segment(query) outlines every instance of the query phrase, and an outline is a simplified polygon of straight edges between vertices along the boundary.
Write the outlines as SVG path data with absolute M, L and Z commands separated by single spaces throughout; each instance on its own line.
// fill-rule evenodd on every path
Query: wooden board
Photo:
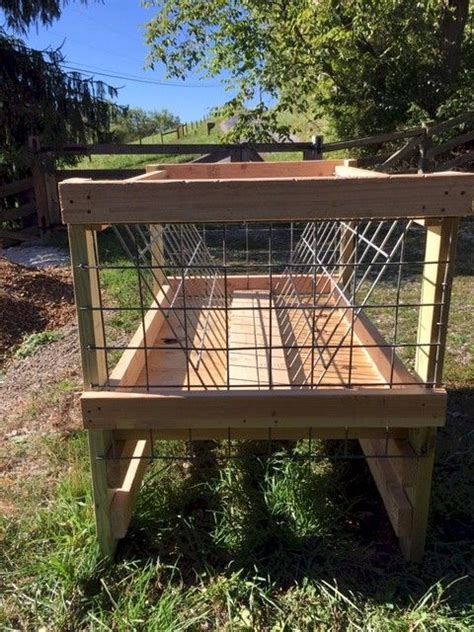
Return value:
M 151 309 L 146 316 L 147 356 L 144 348 L 127 350 L 112 375 L 118 392 L 84 393 L 82 400 L 85 426 L 89 428 L 158 428 L 162 429 L 209 428 L 259 428 L 324 427 L 331 423 L 337 426 L 360 427 L 361 419 L 367 427 L 383 428 L 390 427 L 438 426 L 444 423 L 446 395 L 443 389 L 427 389 L 416 384 L 391 389 L 387 387 L 385 356 L 363 347 L 358 335 L 364 333 L 363 345 L 384 343 L 368 319 L 350 336 L 351 320 L 345 304 L 331 304 L 328 295 L 321 294 L 322 305 L 314 312 L 314 335 L 308 327 L 306 310 L 288 310 L 283 296 L 270 300 L 269 289 L 238 289 L 259 282 L 239 277 L 234 280 L 233 298 L 227 316 L 222 308 L 208 310 L 210 280 L 191 279 L 184 287 L 188 317 L 186 325 L 180 320 L 183 311 L 173 310 L 165 319 L 159 310 Z M 166 305 L 173 301 L 174 308 L 184 307 L 184 302 L 172 293 L 158 299 Z M 410 383 L 410 375 L 401 363 L 396 367 L 400 381 Z M 140 324 L 131 346 L 143 347 L 143 332 Z M 176 292 L 177 278 L 169 282 Z M 350 389 L 344 387 L 349 383 L 357 385 Z M 228 337 L 226 333 L 226 317 L 229 325 Z M 189 348 L 184 348 L 187 334 Z
M 375 177 L 359 178 L 313 177 L 291 176 L 290 170 L 287 177 L 254 177 L 246 179 L 190 179 L 180 180 L 160 179 L 152 181 L 80 181 L 73 179 L 59 183 L 63 222 L 74 224 L 94 224 L 139 222 L 152 223 L 235 221 L 287 221 L 329 219 L 344 219 L 449 216 L 466 216 L 472 214 L 472 201 L 474 194 L 474 175 L 441 175 L 435 174 L 413 175 L 391 175 L 385 178 Z M 255 163 L 252 167 L 256 168 L 266 163 Z
M 242 162 L 202 164 L 197 163 L 172 165 L 164 164 L 148 165 L 146 171 L 151 172 L 164 171 L 165 178 L 173 180 L 216 179 L 237 179 L 260 178 L 297 177 L 311 177 L 332 176 L 336 167 L 343 164 L 344 160 L 317 160 L 296 162 L 280 161 L 259 163 L 253 162 Z
M 431 427 L 444 425 L 446 406 L 446 392 L 442 389 L 425 389 L 415 386 L 402 389 L 347 389 L 341 388 L 298 391 L 287 390 L 259 391 L 250 390 L 234 391 L 215 390 L 178 392 L 164 389 L 161 393 L 85 392 L 81 398 L 84 426 L 89 429 L 97 428 L 110 429 L 118 428 L 131 429 L 159 428 L 186 429 L 197 427 L 216 428 L 220 429 L 254 427 L 264 428 L 295 427 L 326 427 L 331 424 L 346 427 L 360 427 L 362 419 L 366 427 Z
M 283 343 L 281 338 L 277 314 L 273 300 L 271 301 L 267 290 L 250 291 L 246 290 L 234 291 L 231 307 L 239 311 L 233 311 L 230 320 L 229 351 L 229 383 L 231 387 L 244 386 L 268 389 L 270 384 L 276 388 L 280 386 L 287 387 L 290 381 L 284 350 L 270 347 L 281 347 Z M 270 314 L 270 305 L 274 306 Z

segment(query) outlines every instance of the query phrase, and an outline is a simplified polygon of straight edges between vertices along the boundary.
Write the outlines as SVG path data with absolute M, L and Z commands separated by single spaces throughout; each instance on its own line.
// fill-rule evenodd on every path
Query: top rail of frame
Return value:
M 369 171 L 362 173 L 362 169 L 351 169 L 347 162 L 334 160 L 285 163 L 246 163 L 174 165 L 159 167 L 138 178 L 119 181 L 76 179 L 64 180 L 59 186 L 63 222 L 71 224 L 208 222 L 289 221 L 331 219 L 384 218 L 390 219 L 406 217 L 421 218 L 471 215 L 473 211 L 474 175 L 454 172 L 428 174 L 380 176 Z

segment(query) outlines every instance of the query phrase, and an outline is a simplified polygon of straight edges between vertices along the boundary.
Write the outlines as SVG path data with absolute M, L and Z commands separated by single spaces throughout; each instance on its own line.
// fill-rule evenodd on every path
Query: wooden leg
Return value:
M 393 528 L 399 540 L 402 551 L 408 561 L 419 561 L 423 558 L 427 527 L 436 435 L 436 428 L 419 428 L 410 430 L 408 441 L 389 439 L 387 447 L 387 454 L 395 458 L 375 457 L 385 453 L 385 441 L 381 439 L 359 439 L 361 446 L 368 459 L 368 464 L 383 501 Z M 418 453 L 421 458 L 414 458 Z
M 108 453 L 112 445 L 112 431 L 88 431 L 93 490 L 97 535 L 101 557 L 102 557 L 112 562 L 118 542 L 118 538 L 114 537 L 112 533 L 112 527 L 110 511 L 111 503 L 107 473 L 107 461 L 100 458 Z
M 413 517 L 410 535 L 400 538 L 400 545 L 405 558 L 410 561 L 419 561 L 423 558 L 426 538 L 431 490 L 432 476 L 435 452 L 436 428 L 415 429 L 410 432 L 410 442 L 414 450 L 423 455 L 418 461 L 415 479 L 412 486 L 406 488 L 406 493 L 413 507 Z
M 151 442 L 147 439 L 129 439 L 117 441 L 113 441 L 113 431 L 89 431 L 89 440 L 97 535 L 101 556 L 108 561 L 112 561 L 120 539 L 125 537 L 132 514 L 134 502 L 150 460 L 151 452 Z M 103 459 L 104 454 L 113 457 L 109 460 Z

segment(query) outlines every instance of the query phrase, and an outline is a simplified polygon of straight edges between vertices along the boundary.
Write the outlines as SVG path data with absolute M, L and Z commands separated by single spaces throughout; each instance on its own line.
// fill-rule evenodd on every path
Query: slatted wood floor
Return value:
M 285 309 L 282 299 L 272 300 L 270 311 L 270 298 L 267 290 L 235 290 L 228 315 L 229 333 L 226 337 L 226 316 L 223 309 L 207 310 L 203 299 L 200 311 L 188 312 L 187 331 L 191 350 L 187 352 L 177 348 L 177 339 L 184 345 L 186 333 L 173 314 L 161 329 L 155 341 L 147 341 L 147 346 L 169 345 L 169 349 L 148 351 L 148 381 L 144 364 L 137 386 L 188 388 L 199 389 L 209 388 L 268 389 L 271 383 L 272 388 L 302 388 L 312 383 L 320 387 L 344 386 L 350 383 L 370 386 L 383 385 L 384 381 L 368 354 L 355 336 L 351 337 L 350 327 L 351 317 L 350 311 L 343 308 L 331 309 L 331 304 L 325 305 L 328 296 L 323 297 L 314 317 L 314 335 L 312 310 Z M 220 351 L 212 351 L 211 347 L 220 347 Z M 194 298 L 192 305 L 200 306 Z M 193 349 L 203 347 L 203 352 Z M 294 349 L 283 349 L 285 345 Z M 301 345 L 309 349 L 298 349 Z M 317 346 L 312 350 L 313 342 Z

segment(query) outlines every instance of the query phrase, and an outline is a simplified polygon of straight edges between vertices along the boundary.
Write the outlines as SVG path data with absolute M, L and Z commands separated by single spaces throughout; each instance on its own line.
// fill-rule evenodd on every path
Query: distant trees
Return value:
M 103 83 L 85 78 L 77 73 L 64 71 L 61 65 L 64 59 L 60 51 L 36 51 L 26 47 L 19 37 L 9 34 L 0 26 L 0 166 L 5 173 L 12 169 L 12 165 L 20 166 L 29 162 L 27 144 L 29 135 L 38 136 L 42 143 L 58 148 L 66 142 L 82 142 L 107 140 L 110 125 L 119 110 L 110 102 L 117 94 L 115 89 Z M 64 2 L 60 0 L 0 0 L 0 8 L 4 14 L 4 24 L 19 36 L 26 33 L 27 28 L 33 24 L 49 25 L 59 17 Z
M 149 3 L 157 7 L 157 15 L 147 26 L 147 38 L 153 60 L 166 64 L 169 76 L 184 78 L 189 71 L 199 70 L 206 76 L 227 75 L 227 84 L 237 92 L 224 109 L 226 114 L 241 113 L 232 135 L 251 137 L 253 122 L 258 121 L 254 134 L 264 131 L 284 133 L 289 130 L 279 127 L 279 112 L 303 113 L 315 120 L 321 118 L 330 123 L 337 136 L 353 136 L 369 134 L 422 120 L 452 115 L 473 106 L 474 74 L 474 2 L 469 0 L 295 0 L 155 0 Z
M 175 115 L 166 109 L 159 111 L 146 111 L 140 108 L 126 108 L 117 116 L 112 128 L 113 139 L 117 142 L 129 142 L 138 140 L 141 141 L 144 137 L 159 133 L 160 131 L 175 127 L 180 124 L 180 119 Z

